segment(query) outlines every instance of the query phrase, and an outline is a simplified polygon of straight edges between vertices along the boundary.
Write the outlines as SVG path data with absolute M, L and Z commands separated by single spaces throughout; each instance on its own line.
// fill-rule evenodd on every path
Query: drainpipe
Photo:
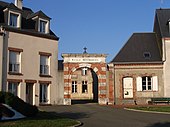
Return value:
M 3 80 L 1 81 L 2 87 L 2 91 L 6 91 L 7 77 L 7 56 L 8 48 L 8 44 L 6 40 L 6 31 L 5 30 L 1 25 L 0 29 L 0 33 L 3 37 L 3 39 L 2 44 L 3 42 L 2 47 L 2 56 L 3 54 L 2 59 L 2 69 L 1 67 L 2 71 L 1 69 L 2 73 L 1 78 Z
M 165 39 L 162 39 L 163 45 L 163 64 L 166 60 L 166 48 Z
M 113 69 L 114 73 L 113 75 L 114 77 L 114 105 L 116 105 L 116 90 L 115 85 L 116 87 L 115 82 L 115 64 L 113 62 L 113 67 L 114 71 Z

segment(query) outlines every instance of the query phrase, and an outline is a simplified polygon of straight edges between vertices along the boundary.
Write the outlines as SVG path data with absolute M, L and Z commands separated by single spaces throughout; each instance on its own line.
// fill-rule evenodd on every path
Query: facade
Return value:
M 72 100 L 92 100 L 99 103 L 100 104 L 105 104 L 108 102 L 107 93 L 106 73 L 107 69 L 106 58 L 107 54 L 89 54 L 86 52 L 82 54 L 62 54 L 63 60 L 64 72 L 63 77 L 64 75 L 64 104 L 66 105 L 70 105 Z
M 58 73 L 57 69 L 58 65 L 58 42 L 59 38 L 50 30 L 50 22 L 51 18 L 50 18 L 41 11 L 34 13 L 30 8 L 26 8 L 22 6 L 22 0 L 15 0 L 15 4 L 11 3 L 7 3 L 0 0 L 0 50 L 0 63 L 1 61 L 0 68 L 0 80 L 1 84 L 0 87 L 0 91 L 7 91 L 11 92 L 16 95 L 22 99 L 26 102 L 34 105 L 47 104 L 59 104 L 62 100 L 59 96 Z
M 155 15 L 154 28 L 153 32 L 149 33 L 134 33 L 111 62 L 108 64 L 109 68 L 110 80 L 109 84 L 110 90 L 109 98 L 111 104 L 148 104 L 151 98 L 160 97 L 170 97 L 170 81 L 169 77 L 170 71 L 169 64 L 170 44 L 169 46 L 170 38 L 170 25 L 169 21 L 170 17 L 170 9 L 157 9 Z
M 33 105 L 47 105 L 51 104 L 53 105 L 58 104 L 71 105 L 72 101 L 77 100 L 91 100 L 99 103 L 100 104 L 116 104 L 120 105 L 127 104 L 147 104 L 152 98 L 159 97 L 170 97 L 170 52 L 170 9 L 157 9 L 155 15 L 154 27 L 153 32 L 147 33 L 134 33 L 111 62 L 107 64 L 106 61 L 107 54 L 90 54 L 86 52 L 86 47 L 84 53 L 73 53 L 75 54 L 68 53 L 62 54 L 63 60 L 58 60 L 58 42 L 59 38 L 50 30 L 50 22 L 51 18 L 41 11 L 35 12 L 35 13 L 29 8 L 23 7 L 22 4 L 23 0 L 15 0 L 15 4 L 0 1 L 0 83 L 0 91 L 8 91 L 24 100 L 24 101 Z

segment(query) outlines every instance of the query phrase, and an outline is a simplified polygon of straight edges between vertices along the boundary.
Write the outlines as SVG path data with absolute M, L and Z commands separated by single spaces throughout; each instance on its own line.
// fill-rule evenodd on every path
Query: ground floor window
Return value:
M 40 103 L 47 103 L 48 101 L 48 84 L 40 84 L 40 96 L 39 94 L 40 99 Z
M 146 77 L 142 77 L 142 90 L 152 90 L 152 86 L 151 77 L 147 76 Z
M 87 85 L 87 81 L 82 81 L 82 93 L 87 93 L 88 92 Z
M 30 104 L 33 104 L 33 85 L 35 84 L 30 83 L 26 83 L 26 102 Z
M 77 93 L 77 81 L 72 81 L 72 93 Z
M 19 83 L 13 82 L 9 82 L 8 85 L 8 92 L 9 92 L 13 93 L 16 97 L 18 94 L 18 87 Z
M 136 81 L 137 87 L 137 91 L 158 91 L 158 77 L 156 76 L 145 76 L 141 77 L 137 77 L 136 79 L 137 83 Z

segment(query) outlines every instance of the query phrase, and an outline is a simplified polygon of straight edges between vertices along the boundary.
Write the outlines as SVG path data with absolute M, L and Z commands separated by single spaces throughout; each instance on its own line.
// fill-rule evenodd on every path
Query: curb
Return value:
M 125 110 L 138 112 L 149 113 L 159 114 L 163 114 L 170 115 L 170 113 L 168 112 L 162 112 L 150 111 L 138 110 L 136 109 L 124 108 Z
M 75 120 L 79 123 L 78 124 L 71 126 L 68 127 L 79 127 L 83 125 L 83 123 L 79 122 L 81 121 Z

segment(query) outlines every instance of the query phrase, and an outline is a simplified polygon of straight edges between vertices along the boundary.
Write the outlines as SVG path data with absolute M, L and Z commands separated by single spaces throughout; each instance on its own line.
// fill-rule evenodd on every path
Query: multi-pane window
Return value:
M 48 101 L 48 84 L 40 84 L 40 96 L 39 94 L 40 103 L 47 103 Z
M 83 76 L 87 75 L 87 70 L 89 69 L 85 68 L 82 68 L 82 74 Z
M 72 93 L 77 93 L 77 81 L 72 81 Z
M 147 76 L 146 77 L 142 77 L 142 88 L 143 92 L 145 90 L 152 90 L 152 86 L 151 77 Z
M 47 22 L 42 20 L 40 20 L 39 31 L 43 33 L 46 33 L 47 29 L 46 31 L 47 27 Z
M 82 81 L 82 93 L 87 93 L 88 92 L 87 85 L 87 81 Z
M 18 84 L 20 83 L 9 82 L 8 85 L 8 92 L 10 92 L 14 94 L 16 97 L 18 94 Z
M 158 86 L 159 81 L 158 83 L 158 77 L 156 76 L 144 76 L 142 77 L 137 77 L 136 79 L 137 91 L 158 91 L 159 85 Z
M 9 51 L 9 72 L 20 73 L 20 52 Z
M 46 56 L 40 55 L 40 75 L 49 75 L 49 56 Z
M 19 26 L 18 25 L 18 19 L 19 15 L 11 13 L 10 14 L 10 18 L 9 25 L 15 27 Z

